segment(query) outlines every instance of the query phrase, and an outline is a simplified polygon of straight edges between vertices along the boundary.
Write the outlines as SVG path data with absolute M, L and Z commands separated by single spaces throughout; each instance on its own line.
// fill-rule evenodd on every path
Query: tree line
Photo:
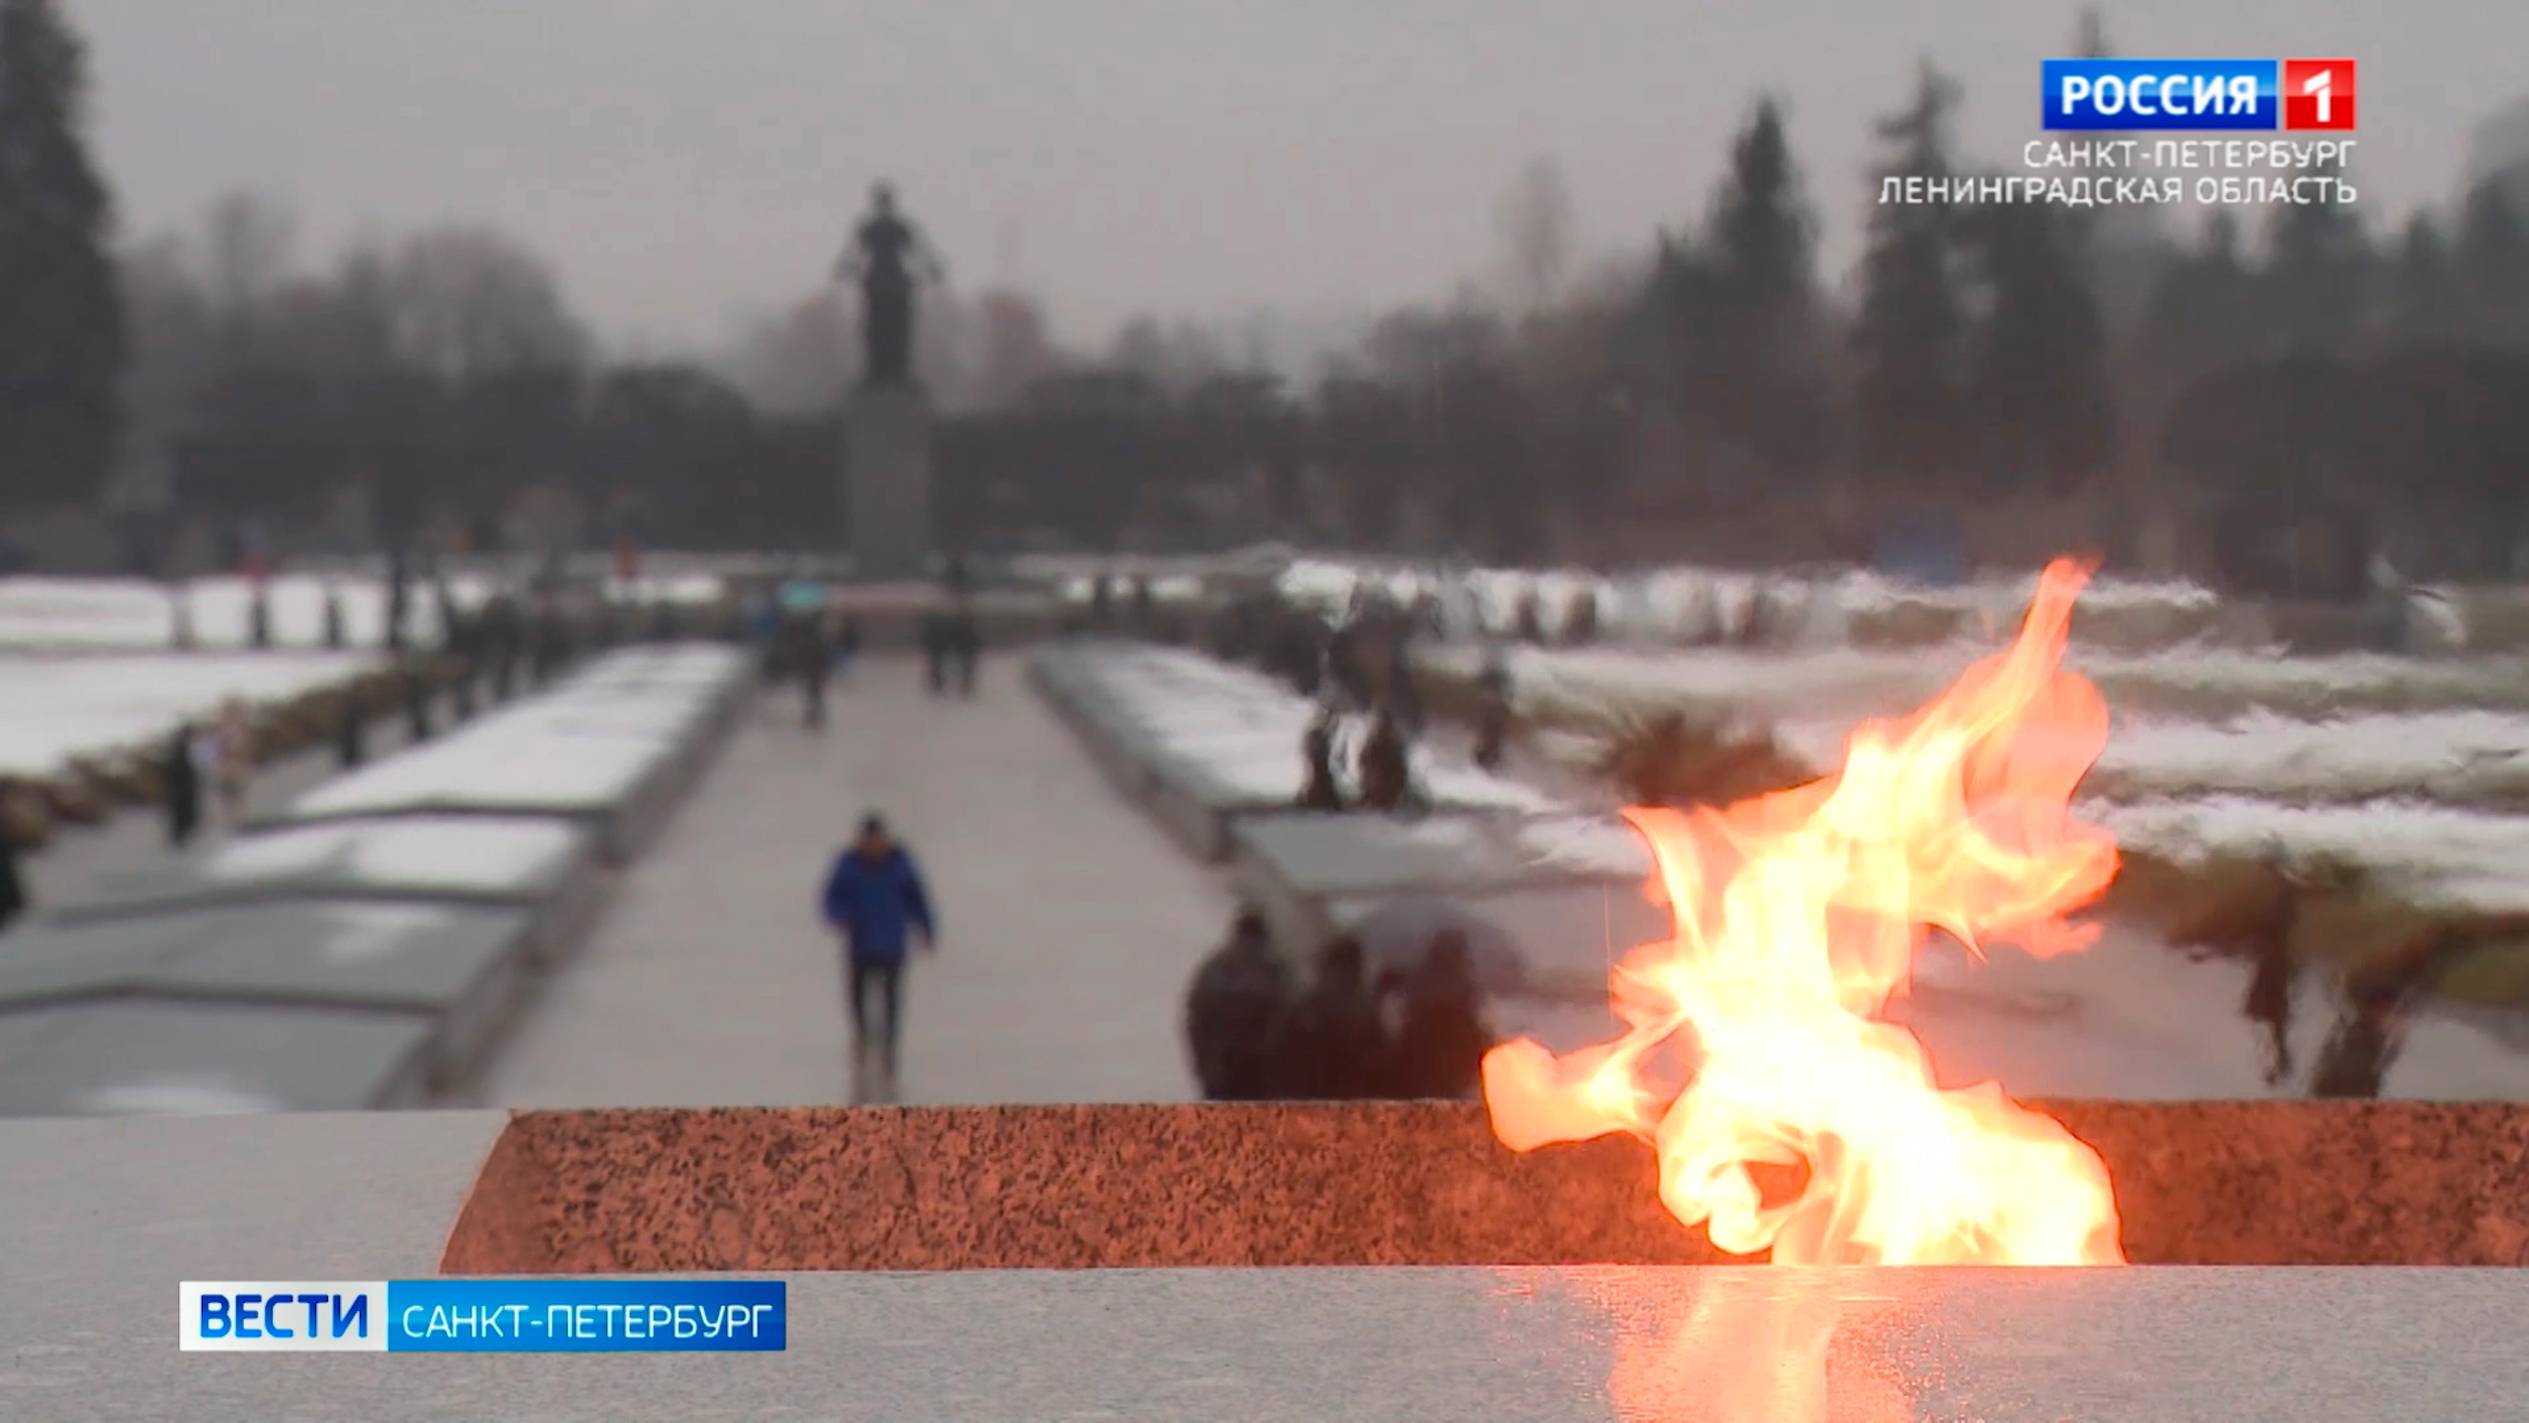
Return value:
M 1495 213 L 1505 254 L 1500 282 L 1385 314 L 1309 388 L 1292 391 L 1203 324 L 1138 318 L 1097 349 L 1068 349 L 1025 293 L 993 288 L 931 297 L 917 352 L 935 399 L 984 423 L 948 442 L 950 495 L 997 505 L 945 521 L 1010 529 L 1050 509 L 1055 526 L 1188 538 L 1267 534 L 1518 559 L 1627 553 L 1616 533 L 1710 529 L 1722 549 L 1761 556 L 1767 531 L 1903 528 L 1923 518 L 2086 497 L 2250 533 L 2274 510 L 2324 508 L 2341 526 L 2411 509 L 2410 532 L 2480 573 L 2505 569 L 2522 529 L 2509 461 L 2528 419 L 2529 235 L 2497 183 L 2378 235 L 2342 205 L 2281 205 L 2268 214 L 2087 210 L 2034 204 L 1873 203 L 1851 282 L 1832 288 L 1818 271 L 1818 218 L 1777 97 L 1759 96 L 1734 134 L 1704 211 L 1610 265 L 1574 274 L 1569 190 L 1549 159 L 1520 168 Z M 851 302 L 829 286 L 752 323 L 711 359 L 609 358 L 543 257 L 503 232 L 463 222 L 360 239 L 327 261 L 306 261 L 286 206 L 248 192 L 221 198 L 191 227 L 116 247 L 110 193 L 85 152 L 83 55 L 57 0 L 0 1 L 0 500 L 18 512 L 68 505 L 147 510 L 152 490 L 209 491 L 227 513 L 361 530 L 381 542 L 695 537 L 794 540 L 832 515 L 833 410 L 859 359 Z M 1961 90 L 1927 61 L 1876 130 L 1879 179 L 1974 176 L 1951 131 Z M 1194 515 L 1216 485 L 1253 486 L 1234 514 Z M 1776 551 L 1868 556 L 1869 547 L 1809 540 Z M 135 515 L 127 561 L 166 539 Z M 2078 43 L 2106 52 L 2094 18 Z
M 1332 393 L 1356 411 L 1385 404 L 1393 430 L 1424 426 L 1410 454 L 1363 440 L 1356 459 L 1407 479 L 1379 481 L 1363 527 L 1379 528 L 1429 465 L 1428 503 L 1448 511 L 1439 537 L 1503 558 L 1545 556 L 1554 512 L 1621 529 L 1645 512 L 1780 525 L 1842 501 L 1882 532 L 1921 514 L 2080 498 L 2234 526 L 2284 525 L 2318 507 L 2339 524 L 2387 520 L 2409 565 L 2466 575 L 2510 573 L 2528 526 L 2512 489 L 2529 424 L 2529 241 L 2501 183 L 2478 183 L 2446 215 L 2426 209 L 2383 238 L 2345 204 L 2285 204 L 2249 219 L 2230 209 L 2081 209 L 2038 203 L 1877 202 L 1868 209 L 1864 248 L 1848 293 L 1829 292 L 1816 267 L 1816 217 L 1786 135 L 1783 102 L 1769 95 L 1751 105 L 1702 220 L 1657 236 L 1640 267 L 1544 304 L 1532 292 L 1556 224 L 1536 211 L 1560 185 L 1523 170 L 1506 197 L 1514 297 L 1400 311 L 1379 325 L 1361 355 L 1373 388 L 1348 380 Z M 1951 134 L 1961 88 L 1926 61 L 1903 103 L 1876 123 L 1880 157 L 1868 181 L 1978 177 Z M 2251 582 L 2260 556 L 2215 546 L 2209 553 Z M 2094 16 L 2079 37 L 2083 53 L 2107 52 Z M 2362 531 L 2366 549 L 2388 546 L 2385 526 Z

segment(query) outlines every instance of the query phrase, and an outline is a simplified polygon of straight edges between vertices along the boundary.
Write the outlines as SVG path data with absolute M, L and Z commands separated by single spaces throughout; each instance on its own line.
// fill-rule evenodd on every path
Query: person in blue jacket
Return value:
M 936 946 L 935 920 L 924 884 L 912 857 L 892 838 L 882 818 L 874 814 L 864 818 L 858 838 L 836 858 L 822 896 L 823 917 L 845 939 L 849 1001 L 854 1035 L 855 1095 L 867 1099 L 874 1053 L 885 1093 L 892 1095 L 896 1086 L 902 974 L 910 938 L 917 935 L 926 952 Z M 881 1011 L 873 1032 L 870 996 L 879 995 Z

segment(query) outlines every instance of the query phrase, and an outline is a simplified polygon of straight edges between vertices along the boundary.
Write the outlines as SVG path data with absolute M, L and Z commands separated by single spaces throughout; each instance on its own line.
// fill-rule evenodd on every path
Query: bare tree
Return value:
M 1146 316 L 1130 320 L 1118 330 L 1109 347 L 1108 364 L 1144 376 L 1156 387 L 1172 396 L 1182 396 L 1228 368 L 1218 342 L 1200 325 L 1184 318 L 1168 324 Z
M 255 309 L 290 277 L 296 250 L 296 220 L 280 199 L 241 188 L 224 193 L 214 201 L 204 219 L 200 262 L 208 296 L 223 320 L 248 321 Z
M 754 322 L 741 337 L 729 371 L 736 384 L 758 408 L 784 414 L 806 414 L 833 408 L 857 373 L 859 354 L 854 312 L 839 289 L 827 288 L 811 294 L 778 313 Z
M 944 285 L 934 289 L 923 316 L 923 323 L 914 352 L 915 373 L 942 408 L 965 409 L 976 404 L 974 385 L 983 320 L 976 303 L 962 296 L 955 288 Z
M 1453 304 L 1444 308 L 1408 307 L 1388 313 L 1377 320 L 1362 341 L 1362 353 L 1374 378 L 1409 388 L 1430 388 L 1455 368 L 1488 361 L 1502 354 L 1508 342 L 1500 322 L 1474 300 L 1472 291 L 1462 290 Z
M 404 359 L 441 376 L 458 380 L 505 371 L 575 367 L 585 361 L 592 343 L 565 303 L 550 268 L 540 256 L 499 231 L 480 226 L 454 225 L 433 229 L 402 241 L 386 258 L 380 275 L 391 314 L 394 347 Z
M 185 241 L 172 234 L 163 234 L 135 244 L 120 259 L 120 280 L 131 329 L 131 357 L 125 368 L 121 399 L 127 425 L 119 448 L 114 497 L 125 507 L 162 507 L 169 493 L 167 456 L 172 438 L 186 424 L 195 393 L 215 366 L 214 319 L 209 302 L 188 261 Z
M 1016 402 L 1037 379 L 1052 373 L 1065 363 L 1055 347 L 1040 308 L 1028 297 L 1016 291 L 998 289 L 985 292 L 977 300 L 978 355 L 974 376 L 974 403 L 987 408 Z
M 1535 312 L 1550 304 L 1567 272 L 1572 244 L 1573 208 L 1568 186 L 1558 161 L 1542 155 L 1531 159 L 1517 173 L 1496 208 L 1496 224 L 1505 247 L 1516 300 L 1526 311 Z

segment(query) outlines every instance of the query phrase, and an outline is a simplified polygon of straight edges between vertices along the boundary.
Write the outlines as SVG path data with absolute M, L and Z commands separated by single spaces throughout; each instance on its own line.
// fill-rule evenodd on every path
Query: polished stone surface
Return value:
M 1516 1155 L 1495 1143 L 1481 1108 L 1444 1102 L 1162 1106 L 535 1112 L 518 1115 L 493 1151 L 451 1237 L 445 1266 L 458 1273 L 715 1270 L 1697 1263 L 1721 1257 L 1660 1207 L 1649 1149 L 1622 1137 Z M 2115 1185 L 2128 1257 L 2160 1264 L 2529 1265 L 2529 1113 L 2500 1103 L 2139 1103 L 2037 1102 L 2101 1153 Z
M 55 920 L 90 920 L 205 904 L 290 898 L 429 898 L 529 904 L 560 893 L 593 856 L 588 831 L 567 821 L 529 817 L 417 815 L 335 821 L 273 829 L 224 841 L 200 854 L 111 878 L 85 897 L 47 909 Z
M 389 1418 L 432 1416 L 428 1389 L 403 1400 L 377 1391 L 387 1374 L 306 1366 L 327 1356 L 276 1356 L 271 1366 L 201 1371 L 174 1347 L 174 1301 L 179 1281 L 213 1279 L 365 1280 L 430 1274 L 449 1225 L 503 1119 L 495 1112 L 309 1112 L 185 1117 L 0 1119 L 0 1420 Z M 475 1418 L 507 1416 L 480 1403 L 464 1412 Z
M 460 1005 L 504 961 L 525 952 L 530 918 L 520 909 L 464 904 L 284 901 L 211 908 L 36 928 L 14 939 L 0 962 L 0 1012 L 30 1003 L 75 996 L 214 997 L 276 1003 L 342 1004 L 440 1011 Z
M 302 1005 L 276 1006 L 164 999 L 122 998 L 53 1003 L 0 1014 L 0 1117 L 66 1114 L 267 1112 L 409 1105 L 419 1099 L 435 1024 L 426 1013 Z
M 768 1355 L 411 1356 L 179 1354 L 166 1309 L 105 1319 L 101 1333 L 67 1341 L 48 1332 L 46 1315 L 17 1315 L 0 1329 L 43 1347 L 0 1376 L 0 1407 L 72 1400 L 81 1414 L 143 1419 L 219 1416 L 471 1419 L 984 1420 L 1657 1420 L 1661 1423 L 1911 1423 L 1915 1420 L 2317 1418 L 2357 1423 L 2505 1417 L 2529 1388 L 2529 1352 L 2515 1347 L 2529 1276 L 2495 1271 L 2172 1270 L 2070 1271 L 1537 1268 L 1472 1270 L 1214 1270 L 790 1276 L 787 1351 Z
M 1233 838 L 1240 864 L 1266 870 L 1303 895 L 1337 896 L 1377 891 L 1447 891 L 1496 892 L 1527 886 L 1605 885 L 1636 898 L 1650 871 L 1637 839 L 1610 819 L 1445 812 L 1412 818 L 1364 814 L 1325 815 L 1294 812 L 1244 817 L 1234 827 Z M 1558 845 L 1581 840 L 1592 854 L 1556 855 Z
M 2347 1422 L 2506 1418 L 2529 1391 L 2529 1353 L 2516 1345 L 2529 1305 L 2529 1275 L 2514 1270 L 2241 1268 L 2054 1271 L 1588 1267 L 1226 1269 L 789 1274 L 789 1350 L 774 1356 L 425 1356 L 181 1354 L 174 1346 L 173 1294 L 186 1278 L 370 1279 L 426 1276 L 501 1114 L 431 1112 L 0 1122 L 0 1418 L 22 1419 L 834 1420 L 1292 1419 L 1711 1420 L 2327 1419 Z
M 586 664 L 543 693 L 492 710 L 439 737 L 331 780 L 291 801 L 273 823 L 308 824 L 354 817 L 424 814 L 576 816 L 595 822 L 612 858 L 627 858 L 656 827 L 666 805 L 709 749 L 753 679 L 751 661 L 741 649 L 706 643 L 668 643 L 617 649 Z

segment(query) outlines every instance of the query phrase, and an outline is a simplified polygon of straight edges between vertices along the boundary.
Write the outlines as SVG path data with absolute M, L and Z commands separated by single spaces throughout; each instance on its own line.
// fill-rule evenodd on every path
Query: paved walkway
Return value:
M 868 806 L 882 809 L 923 864 L 943 921 L 941 953 L 911 968 L 901 1099 L 927 1103 L 1180 1100 L 1193 1094 L 1177 1034 L 1182 992 L 1196 962 L 1223 931 L 1233 903 L 1225 882 L 1183 854 L 1109 784 L 1023 682 L 1017 657 L 989 659 L 976 702 L 936 701 L 920 690 L 916 661 L 883 656 L 865 661 L 834 695 L 826 732 L 804 730 L 795 696 L 780 688 L 763 696 L 658 844 L 631 869 L 583 953 L 546 983 L 467 1101 L 504 1105 L 796 1104 L 846 1100 L 847 1049 L 838 952 L 817 921 L 814 898 L 829 860 Z

